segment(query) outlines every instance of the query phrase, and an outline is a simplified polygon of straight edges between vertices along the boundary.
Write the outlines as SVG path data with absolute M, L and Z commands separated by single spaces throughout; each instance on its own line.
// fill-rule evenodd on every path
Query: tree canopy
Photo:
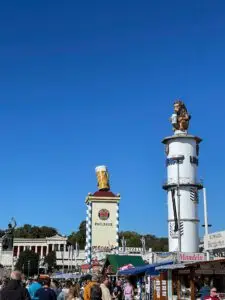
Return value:
M 50 237 L 55 235 L 58 233 L 56 229 L 52 227 L 44 226 L 38 227 L 40 226 L 33 226 L 29 224 L 25 224 L 24 226 L 16 228 L 15 231 L 14 235 L 15 237 L 24 238 L 41 238 Z
M 126 246 L 129 247 L 142 247 L 141 238 L 144 237 L 145 239 L 145 245 L 147 251 L 150 247 L 154 251 L 163 252 L 168 251 L 168 239 L 164 237 L 159 237 L 159 238 L 155 236 L 150 234 L 142 235 L 136 232 L 129 231 L 119 232 L 119 240 L 120 244 L 123 237 L 126 241 Z
M 47 256 L 46 256 L 44 260 L 44 264 L 46 264 L 48 268 L 48 271 L 52 271 L 55 267 L 56 269 L 56 252 L 54 251 L 50 251 L 52 252 L 49 252 Z
M 68 241 L 73 245 L 77 244 L 76 243 L 76 241 L 79 245 L 80 249 L 84 249 L 85 245 L 86 237 L 86 221 L 82 221 L 79 226 L 79 227 L 78 231 L 74 232 L 71 233 L 68 237 Z
M 30 276 L 36 275 L 38 274 L 39 260 L 39 255 L 30 250 L 26 250 L 22 252 L 21 252 L 15 267 L 18 270 L 22 271 L 25 275 Z

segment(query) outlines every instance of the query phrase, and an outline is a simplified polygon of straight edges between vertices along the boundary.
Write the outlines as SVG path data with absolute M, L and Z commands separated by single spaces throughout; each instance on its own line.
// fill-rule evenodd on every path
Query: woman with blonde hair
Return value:
M 66 297 L 66 300 L 77 300 L 81 299 L 79 297 L 79 285 L 77 284 L 74 286 L 70 287 L 69 292 Z

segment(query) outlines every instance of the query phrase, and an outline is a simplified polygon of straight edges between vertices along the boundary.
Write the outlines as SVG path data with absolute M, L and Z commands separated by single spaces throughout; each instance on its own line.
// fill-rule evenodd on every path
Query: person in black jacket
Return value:
M 26 288 L 22 287 L 21 278 L 21 273 L 18 271 L 13 271 L 11 274 L 11 278 L 6 287 L 1 290 L 0 295 L 0 300 L 31 300 L 30 296 Z

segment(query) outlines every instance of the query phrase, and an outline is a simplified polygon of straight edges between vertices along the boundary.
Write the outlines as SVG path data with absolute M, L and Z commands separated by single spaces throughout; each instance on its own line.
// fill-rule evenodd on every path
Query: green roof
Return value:
M 123 266 L 128 264 L 132 264 L 134 267 L 139 266 L 145 265 L 145 263 L 142 258 L 141 256 L 137 256 L 119 255 L 108 255 L 106 256 L 105 267 L 107 267 L 110 265 L 112 266 L 112 270 L 115 274 L 117 272 L 119 268 Z

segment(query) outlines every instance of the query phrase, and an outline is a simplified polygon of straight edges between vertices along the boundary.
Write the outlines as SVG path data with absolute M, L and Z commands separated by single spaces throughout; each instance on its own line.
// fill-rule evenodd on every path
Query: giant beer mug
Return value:
M 106 166 L 99 166 L 95 168 L 96 176 L 97 174 L 97 180 L 98 184 L 97 185 L 99 190 L 109 190 L 110 188 L 109 181 L 109 177 L 108 172 Z

